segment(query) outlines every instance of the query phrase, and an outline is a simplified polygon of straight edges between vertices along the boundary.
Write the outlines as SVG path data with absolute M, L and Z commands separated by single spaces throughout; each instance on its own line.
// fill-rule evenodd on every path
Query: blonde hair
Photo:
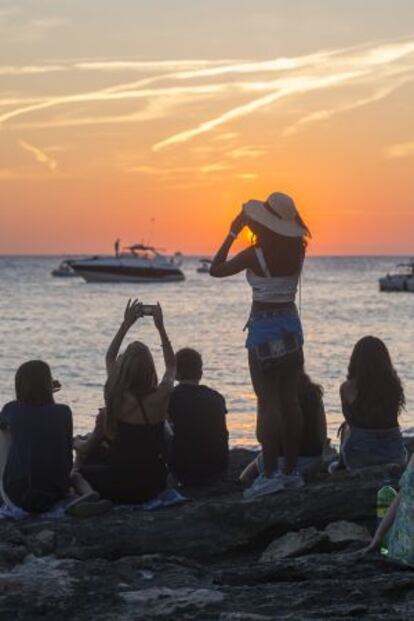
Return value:
M 117 431 L 119 410 L 122 406 L 126 393 L 132 394 L 138 401 L 155 391 L 158 385 L 158 380 L 155 366 L 152 354 L 148 347 L 142 342 L 136 341 L 128 345 L 124 353 L 118 357 L 106 383 L 104 393 L 106 408 L 105 422 L 104 426 L 105 432 L 108 438 L 114 438 Z

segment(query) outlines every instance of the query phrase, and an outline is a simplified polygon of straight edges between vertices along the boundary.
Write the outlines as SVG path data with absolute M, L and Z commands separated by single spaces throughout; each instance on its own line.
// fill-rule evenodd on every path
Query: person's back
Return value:
M 0 427 L 10 433 L 11 443 L 3 476 L 3 488 L 6 495 L 13 503 L 25 510 L 34 512 L 46 510 L 56 501 L 65 496 L 70 487 L 70 474 L 73 462 L 72 451 L 72 415 L 69 407 L 62 404 L 54 404 L 52 396 L 52 390 L 50 387 L 50 398 L 31 402 L 26 398 L 16 400 L 5 405 L 0 415 Z M 29 374 L 37 366 L 48 375 L 50 371 L 45 363 L 33 361 L 21 366 L 24 375 Z M 23 384 L 27 383 L 27 378 L 23 378 Z M 19 394 L 18 381 L 16 381 L 17 389 Z
M 169 416 L 174 432 L 170 465 L 172 472 L 182 483 L 196 485 L 210 482 L 216 478 L 226 469 L 228 462 L 228 433 L 226 425 L 226 415 L 227 411 L 224 398 L 216 391 L 206 386 L 199 384 L 202 374 L 202 359 L 199 353 L 188 348 L 179 351 L 176 356 L 177 366 L 177 379 L 181 382 L 174 390 L 170 401 Z
M 342 459 L 348 469 L 352 469 L 394 462 L 405 466 L 406 454 L 398 419 L 401 410 L 405 404 L 404 392 L 399 378 L 394 368 L 388 351 L 384 343 L 376 337 L 368 336 L 361 339 L 355 346 L 350 360 L 347 381 L 342 384 L 340 391 L 343 412 L 346 423 L 344 427 L 341 448 Z
M 327 440 L 327 424 L 323 398 L 323 389 L 318 385 L 312 382 L 309 377 L 304 371 L 301 376 L 299 387 L 299 400 L 303 416 L 303 424 L 301 445 L 300 452 L 300 457 L 318 458 L 322 458 Z
M 104 497 L 116 503 L 125 504 L 142 503 L 156 496 L 166 488 L 167 470 L 162 456 L 164 426 L 175 377 L 175 362 L 174 353 L 165 330 L 161 308 L 157 304 L 153 313 L 154 323 L 160 334 L 166 369 L 162 380 L 159 384 L 153 358 L 149 349 L 144 343 L 137 341 L 131 342 L 122 354 L 118 355 L 121 344 L 128 331 L 143 314 L 142 304 L 136 300 L 128 302 L 122 323 L 110 345 L 106 358 L 108 377 L 105 389 L 105 407 L 100 415 L 89 443 L 90 454 L 84 455 L 80 471 L 89 484 Z

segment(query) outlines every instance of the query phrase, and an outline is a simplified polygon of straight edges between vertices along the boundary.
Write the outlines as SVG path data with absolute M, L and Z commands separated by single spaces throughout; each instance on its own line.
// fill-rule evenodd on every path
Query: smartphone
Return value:
M 157 307 L 156 305 L 147 304 L 143 304 L 141 308 L 143 316 L 150 316 L 154 315 L 154 313 Z

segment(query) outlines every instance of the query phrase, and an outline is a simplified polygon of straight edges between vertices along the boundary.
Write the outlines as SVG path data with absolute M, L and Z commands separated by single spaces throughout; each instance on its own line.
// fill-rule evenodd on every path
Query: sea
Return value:
M 97 411 L 103 404 L 103 385 L 105 381 L 105 352 L 122 319 L 126 301 L 132 297 L 149 304 L 159 301 L 164 309 L 166 327 L 175 349 L 187 346 L 199 349 L 204 359 L 204 383 L 218 390 L 226 397 L 229 426 L 232 446 L 256 446 L 255 427 L 256 403 L 249 376 L 243 329 L 248 318 L 251 293 L 243 274 L 225 279 L 213 279 L 207 274 L 197 274 L 198 257 L 186 257 L 183 264 L 186 280 L 178 283 L 128 284 L 88 284 L 80 278 L 53 278 L 51 272 L 65 256 L 0 256 L 0 403 L 14 399 L 14 374 L 20 364 L 30 359 L 43 359 L 51 365 L 53 376 L 63 384 L 57 400 L 69 404 L 73 412 L 75 431 L 83 434 L 92 428 Z M 359 338 L 371 334 L 384 340 L 406 389 L 407 407 L 401 416 L 401 424 L 408 433 L 414 432 L 414 293 L 380 293 L 378 286 L 378 278 L 393 270 L 402 257 L 382 257 L 310 257 L 306 260 L 298 303 L 304 327 L 306 368 L 313 380 L 323 386 L 330 437 L 335 440 L 337 428 L 343 421 L 338 389 L 345 378 L 352 348 Z M 158 335 L 150 318 L 142 318 L 134 325 L 123 344 L 136 339 L 144 341 L 152 349 L 158 370 L 162 375 L 162 354 Z

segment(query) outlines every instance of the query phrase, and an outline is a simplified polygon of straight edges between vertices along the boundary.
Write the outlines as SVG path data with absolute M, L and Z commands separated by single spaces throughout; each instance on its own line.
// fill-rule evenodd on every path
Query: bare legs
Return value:
M 277 469 L 279 456 L 282 452 L 284 459 L 284 474 L 290 474 L 294 469 L 299 453 L 302 434 L 302 413 L 299 405 L 298 394 L 298 385 L 300 373 L 300 365 L 282 366 L 270 376 L 264 373 L 254 352 L 249 351 L 249 365 L 253 387 L 257 396 L 258 402 L 257 436 L 262 445 L 265 476 L 269 477 Z
M 296 367 L 292 367 L 283 371 L 283 378 L 281 381 L 282 403 L 282 441 L 284 460 L 284 473 L 289 474 L 294 470 L 299 454 L 301 445 L 303 429 L 303 418 L 302 411 L 300 407 L 298 394 L 299 384 L 300 369 Z

